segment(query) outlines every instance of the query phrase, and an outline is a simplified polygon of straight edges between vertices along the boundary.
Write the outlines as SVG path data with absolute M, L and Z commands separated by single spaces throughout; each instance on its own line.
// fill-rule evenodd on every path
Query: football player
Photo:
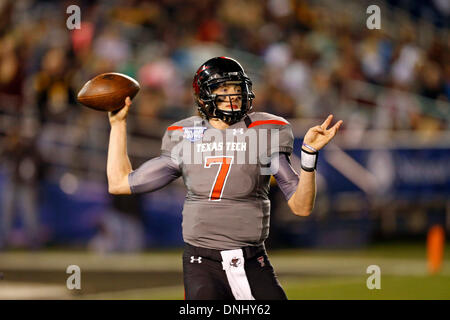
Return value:
M 321 124 L 308 130 L 302 143 L 300 175 L 293 169 L 290 162 L 294 138 L 290 123 L 283 118 L 264 112 L 251 112 L 254 95 L 251 81 L 240 64 L 236 60 L 225 57 L 216 57 L 205 62 L 196 72 L 193 82 L 194 95 L 199 114 L 179 121 L 168 127 L 162 139 L 161 155 L 146 162 L 136 170 L 132 169 L 127 153 L 126 128 L 126 118 L 131 102 L 127 97 L 125 107 L 116 114 L 109 113 L 111 127 L 107 166 L 109 192 L 113 194 L 125 194 L 151 192 L 162 188 L 177 178 L 182 177 L 187 189 L 187 193 L 182 213 L 183 217 L 182 228 L 184 243 L 183 264 L 185 299 L 287 299 L 286 295 L 279 283 L 267 255 L 264 244 L 269 232 L 270 202 L 268 198 L 270 176 L 274 176 L 293 213 L 299 216 L 308 216 L 313 208 L 316 194 L 315 175 L 318 153 L 335 135 L 341 125 L 342 121 L 329 128 L 332 120 L 332 114 Z

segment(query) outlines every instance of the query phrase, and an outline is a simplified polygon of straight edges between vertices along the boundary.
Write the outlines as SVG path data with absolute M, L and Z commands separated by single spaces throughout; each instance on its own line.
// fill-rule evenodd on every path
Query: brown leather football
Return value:
M 115 111 L 121 108 L 125 105 L 125 100 L 128 95 L 132 100 L 139 91 L 140 87 L 139 83 L 132 78 L 126 75 L 118 73 L 105 73 L 97 76 L 86 83 L 79 92 L 77 98 L 78 102 L 90 108 L 102 111 Z

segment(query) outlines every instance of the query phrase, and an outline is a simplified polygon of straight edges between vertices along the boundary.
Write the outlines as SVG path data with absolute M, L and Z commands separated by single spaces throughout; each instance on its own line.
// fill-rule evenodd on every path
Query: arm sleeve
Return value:
M 281 153 L 279 154 L 275 154 L 272 158 L 271 167 L 273 176 L 276 180 L 279 187 L 285 196 L 286 200 L 289 200 L 295 192 L 297 188 L 299 180 L 299 176 L 297 172 L 292 168 L 290 160 L 289 155 L 285 153 Z
M 129 185 L 132 193 L 142 193 L 155 191 L 162 188 L 174 180 L 181 176 L 181 171 L 178 165 L 168 156 L 161 155 L 161 156 L 151 159 L 146 162 L 136 170 L 131 172 L 128 176 Z

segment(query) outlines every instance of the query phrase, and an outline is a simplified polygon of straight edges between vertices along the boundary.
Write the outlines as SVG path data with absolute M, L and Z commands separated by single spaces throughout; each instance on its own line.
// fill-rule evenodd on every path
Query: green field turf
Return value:
M 369 290 L 366 286 L 366 279 L 362 277 L 333 277 L 311 278 L 280 277 L 280 280 L 290 300 L 392 300 L 403 300 L 408 299 L 431 300 L 450 300 L 450 276 L 383 276 L 381 282 L 381 290 Z M 100 294 L 92 296 L 86 296 L 86 298 L 104 299 L 136 299 L 179 300 L 183 299 L 183 286 L 173 286 L 151 289 L 131 290 L 127 291 L 107 294 Z
M 4 272 L 4 279 L 0 281 L 0 299 L 151 299 L 164 300 L 183 299 L 184 294 L 182 280 L 180 250 L 151 250 L 138 254 L 117 254 L 101 255 L 80 251 L 66 251 L 51 250 L 43 252 L 32 252 L 16 251 L 0 253 L 0 272 Z M 427 269 L 425 244 L 397 244 L 393 245 L 374 246 L 361 250 L 314 250 L 308 249 L 268 250 L 270 259 L 290 300 L 325 299 L 342 300 L 349 299 L 450 299 L 450 245 L 447 244 L 441 271 L 438 275 L 429 275 Z M 69 291 L 64 284 L 68 276 L 65 272 L 66 267 L 71 264 L 79 265 L 82 271 L 82 291 Z M 366 272 L 369 265 L 378 265 L 381 271 L 381 289 L 368 290 L 365 282 L 369 276 Z
M 381 289 L 377 289 L 369 290 L 366 286 L 366 278 L 358 277 L 332 278 L 332 277 L 302 282 L 301 278 L 299 280 L 291 279 L 284 281 L 284 287 L 290 299 L 303 300 L 315 299 L 324 300 L 341 300 L 352 299 L 350 300 L 406 299 L 435 300 L 450 299 L 450 276 L 381 276 Z

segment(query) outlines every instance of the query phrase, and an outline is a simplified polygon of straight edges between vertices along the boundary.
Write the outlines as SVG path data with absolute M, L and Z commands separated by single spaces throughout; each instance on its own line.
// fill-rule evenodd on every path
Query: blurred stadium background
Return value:
M 252 0 L 70 1 L 4 0 L 0 2 L 0 276 L 0 299 L 109 299 L 183 299 L 181 264 L 181 212 L 185 191 L 181 180 L 155 193 L 139 196 L 108 196 L 105 175 L 109 126 L 106 114 L 78 106 L 74 98 L 85 81 L 100 73 L 114 71 L 127 74 L 140 81 L 141 89 L 133 104 L 129 118 L 129 152 L 134 168 L 158 154 L 162 135 L 168 124 L 195 113 L 191 92 L 192 74 L 202 62 L 213 56 L 229 56 L 240 60 L 254 82 L 255 110 L 269 112 L 285 117 L 294 125 L 297 146 L 308 128 L 320 122 L 331 112 L 345 123 L 334 142 L 322 151 L 318 167 L 318 193 L 315 210 L 309 218 L 299 218 L 290 213 L 276 185 L 271 186 L 272 214 L 270 239 L 266 242 L 269 254 L 290 299 L 450 299 L 450 253 L 447 241 L 440 270 L 430 275 L 426 245 L 434 241 L 428 231 L 435 225 L 448 234 L 450 230 L 450 73 L 449 0 L 420 1 L 406 0 L 366 1 Z M 66 287 L 68 265 L 79 265 L 82 272 L 82 289 L 69 291 Z M 366 29 L 366 8 L 373 3 L 381 7 L 381 30 Z M 75 3 L 81 8 L 81 30 L 68 30 L 66 8 Z M 381 269 L 381 290 L 367 290 L 367 266 L 378 265 Z

